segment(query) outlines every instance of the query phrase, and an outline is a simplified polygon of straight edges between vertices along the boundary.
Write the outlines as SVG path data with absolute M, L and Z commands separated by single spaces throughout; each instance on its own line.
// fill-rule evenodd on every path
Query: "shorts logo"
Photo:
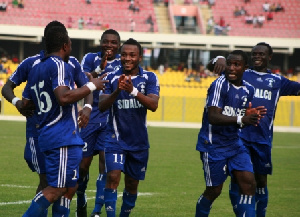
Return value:
M 271 167 L 270 163 L 268 163 L 264 165 L 266 166 L 264 167 L 270 168 Z
M 145 172 L 146 170 L 146 168 L 144 166 L 141 170 L 141 172 Z
M 111 206 L 107 206 L 109 207 L 106 207 L 106 211 L 114 211 L 114 210 Z

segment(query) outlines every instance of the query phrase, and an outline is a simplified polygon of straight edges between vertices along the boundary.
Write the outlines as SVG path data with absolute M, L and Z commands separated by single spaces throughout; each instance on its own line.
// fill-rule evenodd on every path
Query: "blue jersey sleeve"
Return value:
M 282 76 L 281 77 L 281 81 L 280 96 L 296 95 L 300 95 L 300 83 L 293 81 L 290 80 Z
M 227 83 L 225 78 L 224 76 L 220 76 L 219 78 L 214 81 L 211 85 L 208 90 L 207 97 L 207 107 L 213 106 L 221 108 L 225 107 L 224 102 L 225 97 L 226 99 L 226 95 L 227 91 L 225 89 Z
M 29 73 L 31 69 L 35 59 L 31 57 L 22 61 L 16 70 L 10 77 L 9 79 L 18 86 L 22 83 L 27 81 L 28 77 L 28 73 Z
M 149 73 L 149 76 L 147 86 L 147 92 L 145 93 L 150 94 L 154 94 L 159 96 L 160 86 L 159 87 L 159 82 L 157 76 L 153 73 Z
M 30 100 L 32 99 L 30 91 L 30 87 L 29 83 L 27 83 L 23 92 L 22 95 L 23 98 Z
M 80 64 L 76 58 L 75 57 L 69 60 L 72 62 L 70 64 L 73 70 L 74 81 L 75 83 L 79 88 L 83 86 L 89 81 L 87 77 L 84 72 L 83 72 Z
M 93 53 L 89 53 L 85 55 L 83 59 L 81 64 L 82 68 L 83 71 L 86 72 L 91 72 L 95 70 L 97 68 L 94 65 L 95 57 Z

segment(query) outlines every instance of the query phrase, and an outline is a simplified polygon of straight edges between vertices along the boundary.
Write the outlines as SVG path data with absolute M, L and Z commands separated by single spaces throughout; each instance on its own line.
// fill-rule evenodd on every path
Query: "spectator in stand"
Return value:
M 136 1 L 134 5 L 134 9 L 133 12 L 139 12 L 140 10 L 140 5 L 139 1 Z
M 184 0 L 184 4 L 187 5 L 193 4 L 192 3 L 192 1 L 190 0 Z
M 13 0 L 12 3 L 13 8 L 14 7 L 18 7 L 18 0 Z
M 248 3 L 250 3 L 250 0 L 244 0 L 245 4 Z
M 258 17 L 259 16 L 255 15 L 253 17 L 252 24 L 253 22 L 253 26 L 254 28 L 258 27 Z
M 264 11 L 264 12 L 268 12 L 270 9 L 270 3 L 266 1 L 262 6 Z
M 206 34 L 210 34 L 212 31 L 214 27 L 214 20 L 212 16 L 207 20 L 207 23 Z
M 67 28 L 72 28 L 73 22 L 73 20 L 71 16 L 69 16 L 67 20 Z
M 130 31 L 133 32 L 135 31 L 135 26 L 136 24 L 134 20 L 132 18 L 131 20 L 130 27 Z
M 88 29 L 92 29 L 94 25 L 94 22 L 92 17 L 90 17 L 86 23 L 86 25 Z
M 258 26 L 260 29 L 263 25 L 265 21 L 265 16 L 262 14 L 261 13 L 258 17 L 258 18 L 257 22 L 258 20 L 257 24 L 258 22 Z
M 78 21 L 78 29 L 83 29 L 84 27 L 84 22 L 85 24 L 83 17 L 80 17 Z
M 245 19 L 245 23 L 248 24 L 252 24 L 253 22 L 253 16 L 247 13 L 246 12 Z
M 245 15 L 247 13 L 246 9 L 242 6 L 241 5 L 240 14 L 241 15 Z
M 135 10 L 134 1 L 135 0 L 131 0 L 130 3 L 129 7 L 127 8 L 130 10 L 134 11 Z
M 233 12 L 235 17 L 237 17 L 241 15 L 240 10 L 238 6 L 235 6 L 234 12 Z
M 275 3 L 271 3 L 273 4 L 270 6 L 270 11 L 275 12 L 276 8 L 276 4 Z
M 267 15 L 267 19 L 268 21 L 273 20 L 273 12 L 271 11 L 269 11 Z
M 7 3 L 3 2 L 4 3 L 0 3 L 0 11 L 4 11 L 5 12 L 7 8 Z
M 18 0 L 18 8 L 24 8 L 23 0 Z
M 167 8 L 169 4 L 169 0 L 164 0 L 164 4 Z
M 91 0 L 86 0 L 87 5 L 88 4 L 91 4 Z
M 151 13 L 146 20 L 146 24 L 154 25 L 152 24 L 154 24 L 153 21 Z
M 219 22 L 219 26 L 223 28 L 224 26 L 225 28 L 225 21 L 223 16 L 221 16 Z
M 222 34 L 224 35 L 228 35 L 228 33 L 231 29 L 231 25 L 229 24 L 227 24 L 222 30 Z
M 214 6 L 215 2 L 215 0 L 208 0 L 209 9 L 210 8 L 213 6 Z
M 279 2 L 276 7 L 275 12 L 284 11 L 284 9 L 280 2 Z

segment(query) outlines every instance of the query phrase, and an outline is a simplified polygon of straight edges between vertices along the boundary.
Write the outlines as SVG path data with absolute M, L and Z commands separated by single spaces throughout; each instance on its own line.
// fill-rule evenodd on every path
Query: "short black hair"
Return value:
M 59 51 L 62 48 L 65 43 L 68 44 L 69 40 L 68 34 L 65 28 L 61 26 L 54 26 L 48 29 L 45 39 L 47 53 L 50 54 L 50 53 Z
M 109 34 L 116 35 L 120 43 L 121 38 L 120 40 L 120 35 L 119 34 L 116 30 L 112 29 L 106 29 L 108 30 L 104 31 L 101 37 L 101 41 L 103 39 L 104 35 Z
M 142 56 L 143 55 L 142 48 L 139 42 L 138 43 L 135 39 L 131 38 L 130 38 L 126 41 L 125 41 L 121 47 L 122 48 L 125 44 L 132 45 L 136 45 L 137 46 L 139 51 L 139 55 Z
M 261 43 L 256 44 L 256 46 L 266 46 L 267 47 L 269 51 L 269 52 L 270 57 L 273 53 L 273 50 L 271 46 L 267 43 L 263 42 L 259 42 Z
M 248 57 L 246 53 L 244 51 L 240 50 L 234 50 L 228 54 L 231 55 L 229 54 L 236 55 L 240 55 L 244 61 L 245 65 L 249 64 L 248 63 Z
M 55 21 L 50 21 L 52 22 L 48 23 L 44 30 L 44 37 L 46 37 L 47 31 L 51 28 L 55 26 L 60 26 L 64 28 L 65 28 L 66 32 L 67 30 L 64 25 L 64 24 L 56 20 L 53 20 Z

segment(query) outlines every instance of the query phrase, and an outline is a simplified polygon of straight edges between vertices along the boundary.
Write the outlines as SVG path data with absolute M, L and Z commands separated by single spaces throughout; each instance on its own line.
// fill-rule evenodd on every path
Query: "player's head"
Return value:
M 102 34 L 100 42 L 100 48 L 103 55 L 106 53 L 108 54 L 107 59 L 109 60 L 113 60 L 118 52 L 118 51 L 120 47 L 120 37 L 119 33 L 115 30 L 111 29 L 108 29 Z
M 226 70 L 225 74 L 227 79 L 232 83 L 236 85 L 240 85 L 242 80 L 243 72 L 247 69 L 248 65 L 248 58 L 246 54 L 246 53 L 241 50 L 235 50 L 230 53 L 229 54 L 226 60 Z
M 138 66 L 142 59 L 142 48 L 140 44 L 134 39 L 131 38 L 126 41 L 125 41 L 121 47 L 121 62 L 124 69 L 125 73 L 127 72 L 131 74 L 133 73 L 137 73 L 139 69 Z
M 271 46 L 268 44 L 264 42 L 260 42 L 252 48 L 251 55 L 251 59 L 253 66 L 256 71 L 265 72 L 267 71 L 267 69 L 269 62 L 271 59 L 273 54 L 273 50 Z
M 57 54 L 57 55 L 61 56 L 62 59 L 67 62 L 69 58 L 72 49 L 71 46 L 71 41 L 65 28 L 60 26 L 55 26 L 48 29 L 45 39 L 46 45 L 46 50 L 48 54 L 58 53 Z
M 64 25 L 64 24 L 56 20 L 53 20 L 55 21 L 50 21 L 52 22 L 48 23 L 44 30 L 44 37 L 46 37 L 47 31 L 51 28 L 55 26 L 60 26 L 64 28 L 65 28 L 66 32 L 67 30 Z

